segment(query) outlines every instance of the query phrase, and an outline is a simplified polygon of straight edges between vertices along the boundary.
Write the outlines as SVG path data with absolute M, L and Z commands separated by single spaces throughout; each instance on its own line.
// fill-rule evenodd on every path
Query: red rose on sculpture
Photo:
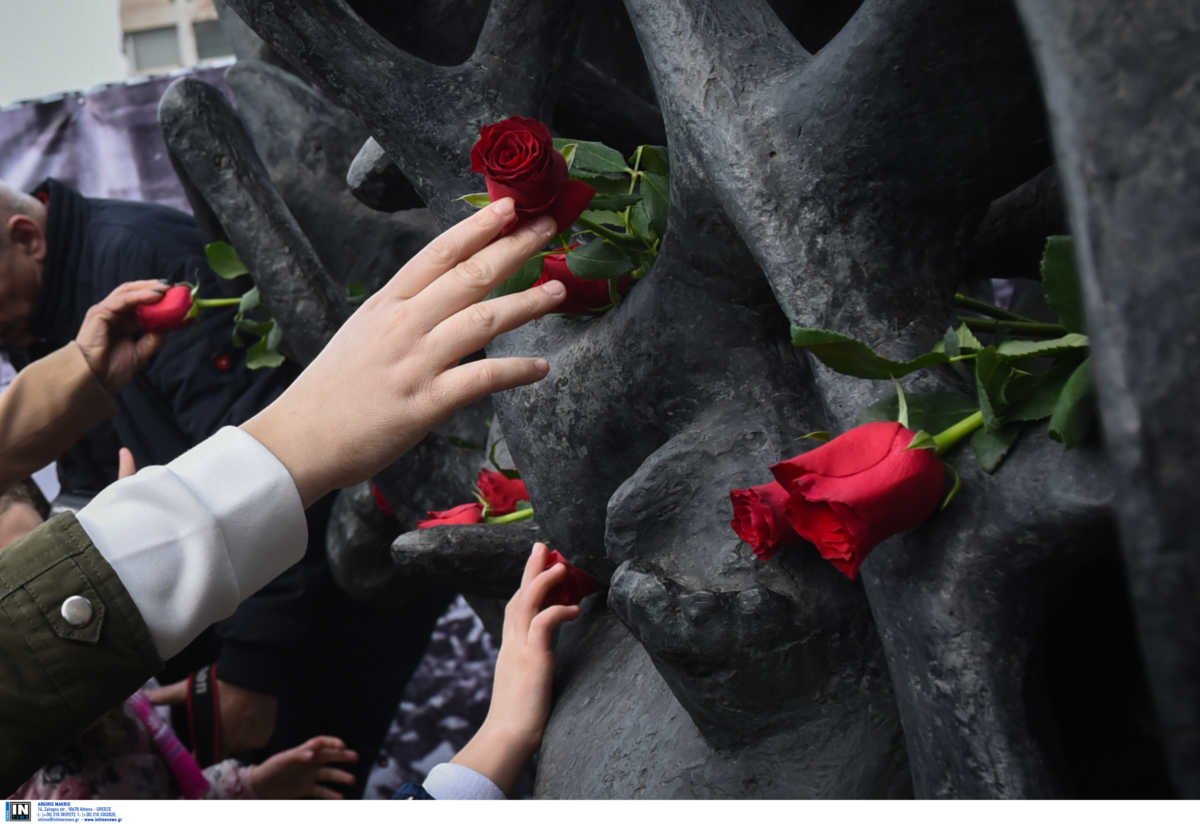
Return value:
M 770 560 L 784 543 L 796 540 L 798 536 L 788 519 L 786 509 L 789 495 L 777 481 L 745 489 L 731 490 L 730 495 L 734 516 L 730 526 L 740 538 L 751 546 L 756 556 L 763 560 Z
M 481 468 L 477 477 L 477 485 L 488 505 L 489 515 L 501 515 L 513 512 L 518 502 L 529 500 L 530 497 L 523 480 L 507 478 L 502 472 Z
M 370 486 L 376 508 L 388 517 L 394 517 L 394 510 L 377 484 L 372 482 Z
M 428 519 L 418 522 L 417 529 L 423 529 L 442 525 L 473 524 L 480 523 L 483 518 L 483 503 L 473 502 L 460 505 L 447 510 L 428 512 Z
M 548 595 L 544 606 L 577 604 L 586 596 L 601 589 L 601 584 L 594 578 L 587 573 L 570 564 L 562 554 L 556 550 L 552 550 L 547 560 L 545 569 L 549 569 L 558 563 L 564 564 L 567 568 L 566 576 Z
M 580 278 L 572 273 L 567 265 L 565 253 L 549 254 L 543 260 L 542 276 L 532 285 L 539 286 L 551 280 L 561 281 L 566 288 L 567 296 L 554 311 L 558 313 L 587 315 L 608 307 L 612 302 L 609 292 L 608 280 Z M 618 280 L 618 292 L 623 295 L 628 291 L 632 282 L 631 277 L 627 275 Z M 569 248 L 576 248 L 578 243 Z
M 820 554 L 853 580 L 869 552 L 890 535 L 916 527 L 934 512 L 942 497 L 945 482 L 943 465 L 933 449 L 907 449 L 915 433 L 896 422 L 873 422 L 857 427 L 813 450 L 772 466 L 771 472 L 788 493 L 787 516 L 796 532 L 816 546 Z
M 531 219 L 548 213 L 556 219 L 558 233 L 565 232 L 584 210 L 595 194 L 595 189 L 587 184 L 569 179 L 565 158 L 554 147 L 550 133 L 546 126 L 536 119 L 511 117 L 481 128 L 480 138 L 471 151 L 471 171 L 484 174 L 489 197 L 494 201 L 506 197 L 514 198 L 518 219 Z
M 167 289 L 160 300 L 154 303 L 138 305 L 136 309 L 136 315 L 142 328 L 148 332 L 169 332 L 187 325 L 191 321 L 186 316 L 192 307 L 192 288 L 186 285 L 176 285 Z

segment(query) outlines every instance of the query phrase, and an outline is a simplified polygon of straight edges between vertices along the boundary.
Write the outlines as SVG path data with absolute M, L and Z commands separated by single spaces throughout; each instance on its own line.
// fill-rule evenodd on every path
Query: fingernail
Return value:
M 548 373 L 550 366 L 547 360 L 539 358 L 535 360 L 534 365 L 537 370 L 543 373 Z
M 556 221 L 552 217 L 544 216 L 537 219 L 532 225 L 533 231 L 542 236 L 548 238 L 552 236 L 555 232 L 557 225 Z
M 514 200 L 506 197 L 492 204 L 492 210 L 494 214 L 500 217 L 506 218 L 514 212 Z
M 541 285 L 541 290 L 552 296 L 559 296 L 565 294 L 565 287 L 563 283 L 557 280 L 551 280 Z

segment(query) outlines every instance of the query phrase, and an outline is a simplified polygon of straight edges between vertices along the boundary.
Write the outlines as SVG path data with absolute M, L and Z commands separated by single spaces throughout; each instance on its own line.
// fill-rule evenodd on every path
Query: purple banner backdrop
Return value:
M 190 212 L 190 208 L 170 162 L 157 120 L 157 104 L 165 88 L 176 78 L 188 73 L 216 86 L 229 94 L 222 65 L 99 87 L 86 93 L 72 92 L 60 96 L 16 104 L 0 110 L 0 177 L 15 188 L 28 191 L 50 175 L 78 188 L 84 195 L 157 202 Z

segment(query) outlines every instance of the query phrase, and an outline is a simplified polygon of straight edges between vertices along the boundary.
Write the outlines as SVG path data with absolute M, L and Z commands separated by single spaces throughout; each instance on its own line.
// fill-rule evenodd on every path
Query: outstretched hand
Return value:
M 452 760 L 486 776 L 507 794 L 511 789 L 526 762 L 539 747 L 552 705 L 552 684 L 554 668 L 553 633 L 558 626 L 580 615 L 579 605 L 554 605 L 543 608 L 551 592 L 566 577 L 567 569 L 561 562 L 545 569 L 550 552 L 544 543 L 536 543 L 526 564 L 520 587 L 505 607 L 502 641 L 496 665 L 492 696 L 487 716 L 479 731 Z
M 343 794 L 322 785 L 332 783 L 352 786 L 355 780 L 353 773 L 328 765 L 342 763 L 355 763 L 358 759 L 357 753 L 347 748 L 341 739 L 330 736 L 316 736 L 296 747 L 278 753 L 251 768 L 250 784 L 258 799 L 298 799 L 302 798 L 341 799 Z
M 136 316 L 136 309 L 139 305 L 153 303 L 161 298 L 167 287 L 159 280 L 138 280 L 121 284 L 102 300 L 88 309 L 75 340 L 93 373 L 111 395 L 119 394 L 158 349 L 166 337 L 160 333 L 146 333 L 135 339 L 134 335 L 140 328 Z
M 554 309 L 566 294 L 558 282 L 482 302 L 486 295 L 546 244 L 556 229 L 552 218 L 536 220 L 497 240 L 501 232 L 514 218 L 513 200 L 504 197 L 438 236 L 353 313 L 322 351 L 276 401 L 241 426 L 289 468 L 305 507 L 329 491 L 362 481 L 394 461 L 455 410 L 494 392 L 538 381 L 548 373 L 549 363 L 537 357 L 487 358 L 460 365 L 459 360 L 485 346 L 492 339 Z

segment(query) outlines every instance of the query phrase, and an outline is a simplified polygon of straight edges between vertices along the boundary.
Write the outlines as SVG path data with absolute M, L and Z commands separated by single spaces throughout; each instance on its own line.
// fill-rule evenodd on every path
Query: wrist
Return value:
M 450 762 L 467 767 L 486 777 L 506 795 L 510 794 L 526 763 L 536 750 L 540 742 L 540 738 L 495 721 L 489 717 L 467 744 Z

